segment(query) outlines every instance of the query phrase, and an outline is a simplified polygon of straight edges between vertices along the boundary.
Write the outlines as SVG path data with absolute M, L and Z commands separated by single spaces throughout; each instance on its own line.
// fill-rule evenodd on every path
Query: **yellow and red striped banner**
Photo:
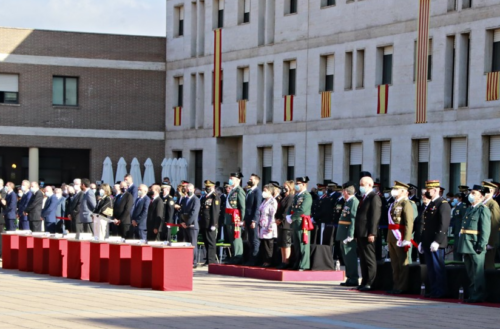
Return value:
M 385 84 L 387 85 L 379 85 L 378 88 L 378 99 L 377 114 L 386 114 L 388 110 L 389 89 L 389 85 Z
M 221 87 L 221 43 L 222 43 L 221 36 L 222 29 L 215 29 L 214 32 L 214 55 L 213 94 L 213 137 L 221 137 L 221 101 L 220 97 L 221 95 L 220 91 Z
M 321 118 L 329 118 L 331 115 L 331 91 L 325 91 L 321 93 Z
M 487 88 L 486 101 L 490 101 L 499 100 L 500 90 L 500 72 L 488 72 L 487 75 Z
M 430 6 L 431 0 L 418 0 L 419 4 L 417 36 L 416 72 L 416 102 L 415 123 L 426 123 L 427 121 L 426 117 L 427 109 L 427 95 L 428 73 L 429 32 L 430 10 Z
M 284 120 L 285 122 L 289 121 L 293 121 L 293 95 L 287 95 L 285 96 L 284 97 Z
M 182 111 L 182 107 L 178 106 L 180 107 L 174 107 L 174 126 L 181 126 L 181 119 Z
M 239 100 L 238 103 L 238 121 L 241 125 L 241 123 L 246 123 L 246 106 L 247 100 Z

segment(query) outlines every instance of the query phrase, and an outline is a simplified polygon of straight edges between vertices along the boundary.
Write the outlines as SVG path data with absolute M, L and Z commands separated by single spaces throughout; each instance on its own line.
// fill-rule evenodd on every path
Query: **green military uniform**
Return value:
M 467 209 L 462 224 L 458 246 L 458 252 L 464 255 L 465 266 L 471 282 L 469 293 L 469 301 L 474 302 L 483 301 L 485 296 L 485 276 L 484 271 L 485 251 L 488 240 L 490 234 L 491 226 L 490 220 L 491 216 L 490 210 L 483 204 L 478 204 Z
M 390 256 L 393 273 L 393 293 L 400 293 L 408 290 L 409 270 L 409 253 L 404 246 L 398 246 L 398 241 L 392 229 L 389 229 L 387 236 L 387 243 Z M 395 225 L 399 225 L 399 229 L 394 229 L 400 232 L 402 241 L 400 243 L 404 241 L 411 243 L 412 237 L 414 217 L 414 210 L 410 200 L 403 198 L 395 201 L 390 208 L 390 216 Z
M 233 256 L 230 263 L 240 264 L 243 260 L 243 244 L 240 233 L 240 237 L 236 239 L 234 238 L 235 226 L 232 219 L 232 215 L 225 213 L 225 224 L 227 228 L 228 234 L 228 241 L 231 243 L 233 251 Z M 243 224 L 243 217 L 245 213 L 245 193 L 242 187 L 238 186 L 232 189 L 227 197 L 226 204 L 226 209 L 239 209 L 240 213 L 240 220 Z
M 310 232 L 308 232 L 308 243 L 304 244 L 302 241 L 303 232 L 302 227 L 302 215 L 311 216 L 312 198 L 309 192 L 306 190 L 301 193 L 295 194 L 292 206 L 289 210 L 288 214 L 291 215 L 292 223 L 291 222 L 292 234 L 292 241 L 295 257 L 295 263 L 293 268 L 296 269 L 305 270 L 310 269 Z
M 345 266 L 346 275 L 347 279 L 345 283 L 346 286 L 359 286 L 359 280 L 357 256 L 357 244 L 354 239 L 355 221 L 357 209 L 360 201 L 353 195 L 345 204 L 342 208 L 341 215 L 338 222 L 336 237 L 336 241 L 340 241 L 340 247 L 342 254 L 342 256 Z M 348 238 L 353 240 L 347 242 L 343 242 Z M 341 205 L 341 202 L 336 205 Z
M 485 257 L 485 269 L 495 269 L 495 258 L 499 244 L 499 235 L 496 233 L 499 232 L 500 224 L 500 208 L 497 202 L 491 197 L 489 199 L 485 200 L 484 205 L 490 210 L 491 214 L 491 227 L 490 231 L 491 233 L 488 240 L 488 244 L 487 251 Z M 482 184 L 488 191 L 493 194 L 497 186 L 494 183 L 483 181 Z
M 463 202 L 454 207 L 452 215 L 453 227 L 454 242 L 453 249 L 453 257 L 454 261 L 463 261 L 463 255 L 458 252 L 458 245 L 460 232 L 462 225 L 462 220 L 464 216 L 467 209 L 467 205 Z
M 416 202 L 412 200 L 408 199 L 412 207 L 413 211 L 413 225 L 412 240 L 413 238 L 414 240 L 415 222 L 418 216 L 418 207 L 417 202 Z M 412 255 L 414 247 L 412 243 L 408 251 L 409 258 L 408 256 L 408 263 L 411 264 L 412 264 Z

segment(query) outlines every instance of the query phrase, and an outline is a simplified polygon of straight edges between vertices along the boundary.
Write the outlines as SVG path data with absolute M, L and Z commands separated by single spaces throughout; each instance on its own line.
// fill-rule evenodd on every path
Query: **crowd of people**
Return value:
M 340 285 L 355 287 L 362 291 L 371 290 L 377 274 L 377 262 L 381 257 L 382 244 L 386 239 L 393 272 L 393 288 L 389 293 L 400 294 L 409 290 L 409 262 L 417 260 L 427 265 L 430 297 L 441 298 L 446 295 L 445 249 L 448 245 L 449 230 L 454 237 L 453 256 L 456 261 L 464 261 L 471 282 L 469 302 L 482 302 L 486 296 L 484 269 L 494 269 L 500 237 L 499 183 L 485 181 L 471 188 L 460 186 L 460 193 L 443 195 L 444 190 L 438 180 L 429 180 L 419 192 L 417 186 L 396 181 L 393 187 L 380 191 L 380 185 L 373 180 L 369 172 L 362 172 L 360 182 L 347 182 L 341 185 L 332 182 L 308 189 L 309 177 L 301 177 L 282 183 L 272 181 L 262 187 L 259 175 L 252 174 L 244 185 L 241 172 L 230 173 L 228 182 L 221 184 L 205 179 L 203 190 L 186 181 L 174 188 L 166 176 L 161 183 L 150 186 L 134 184 L 132 176 L 128 174 L 113 186 L 106 184 L 97 186 L 88 179 L 76 179 L 70 184 L 63 184 L 59 187 L 47 186 L 42 182 L 23 181 L 17 188 L 12 182 L 0 182 L 0 231 L 29 230 L 33 232 L 68 233 L 93 233 L 93 221 L 97 214 L 109 220 L 105 236 L 119 236 L 124 239 L 138 239 L 148 241 L 171 241 L 188 242 L 194 246 L 193 267 L 198 267 L 198 237 L 202 238 L 206 252 L 205 265 L 217 262 L 216 241 L 227 241 L 231 246 L 231 256 L 226 262 L 236 265 L 275 267 L 279 269 L 309 270 L 311 266 L 311 245 L 329 245 L 333 251 L 332 258 L 344 262 L 347 280 Z M 358 256 L 361 273 L 361 284 L 358 272 Z M 281 262 L 274 261 L 277 253 Z

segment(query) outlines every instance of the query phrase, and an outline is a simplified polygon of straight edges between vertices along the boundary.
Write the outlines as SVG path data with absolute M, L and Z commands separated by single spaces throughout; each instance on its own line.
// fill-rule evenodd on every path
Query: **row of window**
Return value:
M 53 76 L 52 79 L 52 105 L 57 106 L 78 106 L 78 89 L 79 77 Z M 19 74 L 10 74 L 0 73 L 0 104 L 20 104 L 19 91 Z

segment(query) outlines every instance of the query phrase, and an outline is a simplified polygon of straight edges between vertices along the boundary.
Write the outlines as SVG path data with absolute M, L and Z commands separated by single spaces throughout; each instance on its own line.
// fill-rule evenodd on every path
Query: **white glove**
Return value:
M 419 243 L 418 248 L 418 250 L 420 254 L 424 254 L 423 248 L 422 247 L 422 243 Z
M 346 244 L 352 241 L 354 239 L 351 237 L 347 237 L 344 241 L 343 239 L 343 243 Z
M 404 240 L 399 243 L 399 247 L 411 246 L 411 242 L 409 241 Z
M 487 245 L 486 248 L 487 250 L 491 250 L 495 248 L 489 245 Z
M 430 250 L 431 252 L 435 252 L 438 251 L 439 247 L 439 243 L 438 243 L 434 241 L 435 242 L 432 242 L 430 246 Z
M 315 222 L 313 217 L 311 217 L 311 220 L 313 224 L 317 223 Z
M 292 222 L 291 215 L 287 215 L 286 218 L 287 223 L 291 224 Z
M 215 229 L 215 226 L 211 226 L 210 229 L 211 231 L 215 231 L 216 227 Z
M 171 228 L 171 226 L 170 225 L 166 225 L 167 228 Z

